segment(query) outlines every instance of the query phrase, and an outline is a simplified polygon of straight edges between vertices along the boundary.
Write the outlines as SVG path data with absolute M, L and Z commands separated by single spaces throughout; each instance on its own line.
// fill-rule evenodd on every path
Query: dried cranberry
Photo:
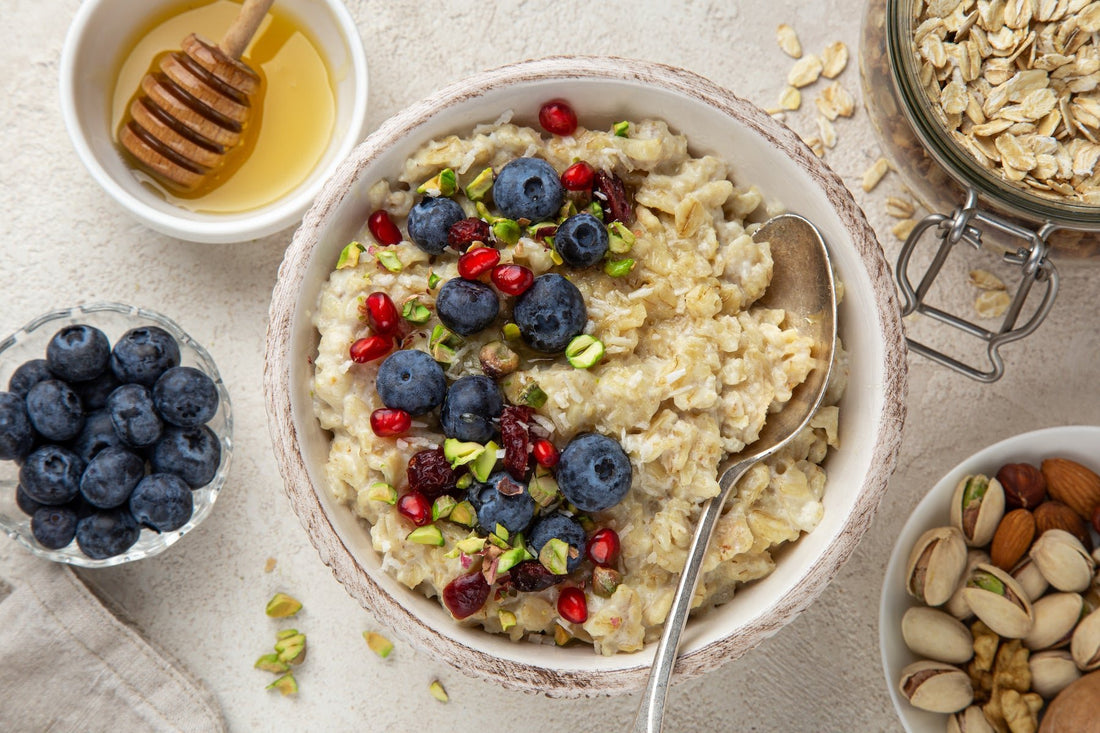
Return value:
M 373 237 L 382 245 L 392 245 L 400 243 L 403 238 L 398 228 L 385 210 L 377 210 L 370 214 L 368 221 L 368 227 Z
M 557 584 L 564 579 L 565 575 L 556 575 L 536 560 L 528 560 L 519 563 L 510 569 L 509 574 L 510 582 L 515 589 L 522 592 L 530 592 L 539 591 Z
M 462 219 L 452 224 L 448 231 L 448 244 L 452 247 L 463 252 L 475 241 L 488 243 L 490 236 L 490 228 L 487 222 L 475 217 Z
M 620 541 L 618 535 L 613 529 L 604 527 L 596 531 L 587 543 L 587 554 L 590 560 L 597 565 L 605 567 L 610 567 L 614 565 L 620 552 Z
M 564 136 L 571 135 L 577 127 L 577 116 L 569 104 L 561 100 L 553 100 L 542 105 L 539 112 L 539 123 L 548 133 Z
M 397 508 L 400 513 L 411 521 L 417 526 L 423 526 L 431 522 L 431 503 L 424 495 L 417 491 L 409 491 L 399 498 Z
M 549 440 L 543 439 L 535 441 L 532 451 L 536 461 L 541 467 L 550 468 L 554 466 L 558 463 L 560 455 L 555 446 Z
M 560 180 L 564 188 L 571 191 L 586 191 L 592 188 L 595 174 L 594 168 L 586 162 L 580 161 L 568 167 L 561 175 Z
M 475 280 L 493 268 L 500 261 L 500 251 L 487 247 L 479 247 L 461 255 L 458 261 L 458 272 L 461 277 L 468 280 Z
M 368 295 L 360 309 L 366 316 L 370 327 L 375 334 L 386 336 L 392 335 L 396 332 L 399 321 L 398 311 L 390 296 L 383 292 L 377 291 Z
M 455 618 L 461 620 L 473 614 L 483 607 L 490 593 L 490 587 L 480 571 L 475 571 L 464 575 L 458 576 L 444 587 L 442 596 L 445 605 Z
M 557 607 L 559 615 L 567 621 L 577 624 L 582 624 L 587 620 L 588 614 L 587 604 L 584 591 L 577 587 L 562 588 L 558 598 Z
M 359 339 L 352 343 L 349 349 L 349 356 L 354 363 L 365 363 L 379 358 L 389 353 L 393 346 L 393 337 L 381 335 L 375 335 Z
M 429 499 L 434 499 L 440 495 L 455 490 L 457 477 L 446 458 L 442 447 L 432 450 L 422 450 L 413 455 L 408 462 L 407 476 L 410 489 L 419 492 Z
M 411 428 L 411 415 L 404 410 L 389 408 L 381 408 L 372 412 L 370 416 L 370 422 L 373 433 L 381 437 L 391 437 L 405 434 Z
M 503 462 L 506 469 L 512 477 L 519 481 L 523 481 L 527 470 L 529 454 L 531 449 L 529 427 L 532 409 L 526 406 L 507 405 L 503 409 L 500 419 L 500 427 L 502 440 L 505 451 Z
M 502 292 L 509 295 L 518 296 L 530 288 L 534 281 L 534 276 L 531 270 L 521 265 L 509 264 L 495 266 L 491 272 L 491 279 L 494 285 Z
M 605 222 L 620 221 L 629 226 L 633 222 L 634 216 L 633 208 L 624 183 L 617 175 L 603 171 L 598 171 L 595 175 L 593 187 L 606 213 Z

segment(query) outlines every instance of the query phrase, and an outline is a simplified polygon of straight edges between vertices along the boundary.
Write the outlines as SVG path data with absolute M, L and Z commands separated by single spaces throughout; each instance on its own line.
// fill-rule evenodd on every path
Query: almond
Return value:
M 1066 504 L 1083 519 L 1090 520 L 1094 511 L 1100 503 L 1100 476 L 1091 470 L 1072 460 L 1061 458 L 1050 458 L 1042 462 L 1041 469 L 1046 480 L 1050 497 Z
M 1036 524 L 1035 519 L 1031 512 L 1021 508 L 1012 511 L 1004 515 L 994 535 L 990 549 L 991 560 L 993 565 L 1008 571 L 1026 554 L 1036 534 Z
M 1092 539 L 1086 523 L 1082 518 L 1067 505 L 1059 501 L 1051 500 L 1043 503 L 1036 507 L 1033 512 L 1038 535 L 1050 529 L 1062 529 L 1075 536 L 1090 552 L 1092 548 Z

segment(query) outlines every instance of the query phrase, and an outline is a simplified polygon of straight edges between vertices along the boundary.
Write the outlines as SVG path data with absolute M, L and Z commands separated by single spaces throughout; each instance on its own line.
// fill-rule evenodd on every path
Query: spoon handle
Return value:
M 680 639 L 691 609 L 691 604 L 704 558 L 723 506 L 736 482 L 761 458 L 753 456 L 733 466 L 723 474 L 719 494 L 707 501 L 702 510 L 672 604 L 665 622 L 646 687 L 632 729 L 633 733 L 661 733 L 670 680 L 675 664 Z

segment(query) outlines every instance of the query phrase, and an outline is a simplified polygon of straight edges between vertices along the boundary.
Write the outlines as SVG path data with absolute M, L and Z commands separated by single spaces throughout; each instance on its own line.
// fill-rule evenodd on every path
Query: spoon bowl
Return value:
M 753 236 L 755 242 L 769 242 L 773 261 L 772 281 L 757 305 L 785 310 L 787 322 L 814 340 L 813 353 L 817 363 L 804 381 L 795 388 L 790 399 L 779 412 L 769 415 L 757 439 L 740 453 L 728 456 L 719 466 L 719 494 L 706 502 L 694 534 L 677 590 L 668 614 L 633 729 L 637 733 L 658 733 L 662 727 L 664 709 L 681 635 L 689 615 L 700 569 L 723 506 L 736 483 L 753 465 L 779 451 L 805 427 L 820 405 L 826 390 L 834 359 L 836 336 L 836 304 L 834 275 L 828 251 L 820 232 L 809 220 L 794 214 L 783 214 L 769 219 Z

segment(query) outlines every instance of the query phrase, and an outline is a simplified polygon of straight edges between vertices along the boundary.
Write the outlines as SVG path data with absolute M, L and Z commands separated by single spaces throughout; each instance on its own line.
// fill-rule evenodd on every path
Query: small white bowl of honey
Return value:
M 324 183 L 365 134 L 367 99 L 367 66 L 361 39 L 354 21 L 341 0 L 278 0 L 269 8 L 239 59 L 260 76 L 260 87 L 253 97 L 250 117 L 216 169 L 188 191 L 144 168 L 120 145 L 120 132 L 128 123 L 130 109 L 147 73 L 156 70 L 159 56 L 178 49 L 191 32 L 216 42 L 243 9 L 239 1 L 229 0 L 86 0 L 77 11 L 62 50 L 60 80 L 61 105 L 68 132 L 85 167 L 109 195 L 151 229 L 188 241 L 223 243 L 247 241 L 271 234 L 297 223 Z

